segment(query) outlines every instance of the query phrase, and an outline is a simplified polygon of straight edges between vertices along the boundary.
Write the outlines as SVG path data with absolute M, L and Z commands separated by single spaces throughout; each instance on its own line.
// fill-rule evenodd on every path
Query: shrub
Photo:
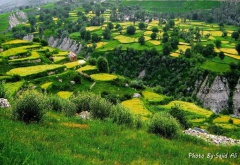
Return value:
M 177 119 L 180 124 L 181 124 L 184 129 L 186 129 L 190 127 L 191 127 L 191 123 L 188 122 L 183 112 L 183 111 L 180 110 L 179 107 L 175 106 L 173 107 L 172 107 L 169 113 L 175 118 Z
M 81 84 L 82 80 L 81 81 L 81 76 L 79 75 L 75 75 L 73 78 L 73 82 L 74 80 L 76 84 Z
M 97 59 L 95 58 L 90 58 L 88 61 L 89 64 L 92 65 L 96 65 L 97 63 Z
M 2 82 L 0 82 L 0 98 L 5 98 L 6 96 L 6 91 L 4 87 Z
M 90 111 L 92 115 L 94 118 L 98 118 L 102 120 L 108 117 L 109 117 L 111 111 L 112 105 L 112 104 L 105 99 L 104 99 L 99 96 L 94 97 L 93 99 L 91 98 L 89 103 Z
M 208 131 L 211 133 L 219 135 L 224 135 L 222 134 L 226 131 L 221 127 L 216 125 L 211 125 L 208 127 Z
M 133 126 L 134 124 L 134 118 L 132 113 L 124 108 L 123 106 L 119 104 L 120 105 L 113 106 L 113 108 L 112 108 L 110 116 L 113 120 L 113 122 L 117 123 L 118 124 L 126 124 L 130 126 Z
M 40 122 L 45 112 L 45 110 L 44 109 L 46 104 L 45 103 L 43 95 L 35 91 L 26 91 L 21 97 L 16 100 L 16 104 L 13 109 L 13 114 L 15 118 L 21 121 L 23 121 L 27 123 L 34 122 Z
M 90 111 L 90 100 L 95 98 L 97 96 L 89 92 L 85 92 L 87 93 L 78 93 L 77 95 L 73 96 L 70 97 L 70 100 L 76 105 L 77 113 L 79 113 L 83 111 Z
M 64 99 L 56 95 L 53 95 L 49 97 L 48 101 L 49 109 L 51 109 L 55 111 L 60 112 L 66 115 L 67 116 L 71 116 L 75 115 L 76 111 L 76 109 L 77 109 L 75 104 L 69 100 L 68 99 Z
M 53 96 L 48 97 L 48 104 L 50 107 L 50 109 L 55 110 L 53 111 L 61 112 L 63 105 L 62 103 L 64 99 L 56 95 L 51 95 Z
M 64 101 L 62 103 L 62 107 L 61 112 L 66 116 L 74 116 L 76 113 L 76 109 L 77 109 L 75 104 L 69 100 L 68 99 L 64 99 Z
M 130 86 L 137 89 L 145 89 L 144 85 L 142 80 L 133 80 L 130 82 Z
M 180 126 L 176 120 L 170 115 L 166 113 L 158 113 L 154 115 L 149 124 L 148 128 L 149 132 L 151 132 L 162 136 L 168 138 L 173 138 L 177 136 L 179 134 L 180 130 Z

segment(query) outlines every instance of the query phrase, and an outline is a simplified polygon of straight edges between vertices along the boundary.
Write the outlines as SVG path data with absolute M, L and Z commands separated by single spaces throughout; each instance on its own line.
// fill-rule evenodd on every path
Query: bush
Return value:
M 133 80 L 130 82 L 130 86 L 137 89 L 145 89 L 145 87 L 142 80 Z
M 0 82 L 0 98 L 5 98 L 6 96 L 6 91 L 4 87 L 2 82 Z
M 61 112 L 61 111 L 63 108 L 63 104 L 62 103 L 64 99 L 56 95 L 51 95 L 53 96 L 48 97 L 48 105 L 49 105 L 51 110 L 53 110 L 57 112 Z
M 62 107 L 61 112 L 66 116 L 70 116 L 68 117 L 73 116 L 76 114 L 76 109 L 77 109 L 75 104 L 69 100 L 68 99 L 64 99 L 64 101 L 62 103 Z
M 78 93 L 77 95 L 73 96 L 70 97 L 70 100 L 75 104 L 77 111 L 77 113 L 79 113 L 83 111 L 90 111 L 90 100 L 95 98 L 96 96 L 94 94 L 90 93 L 86 92 L 88 93 Z
M 68 99 L 64 99 L 56 95 L 51 95 L 53 96 L 50 96 L 48 101 L 49 109 L 51 109 L 57 112 L 60 112 L 66 115 L 67 116 L 71 116 L 75 115 L 76 111 L 76 109 L 77 109 L 75 104 L 69 100 Z
M 112 105 L 112 104 L 105 99 L 104 99 L 99 96 L 94 97 L 93 99 L 91 98 L 89 103 L 90 111 L 92 115 L 94 118 L 98 118 L 102 120 L 108 117 L 109 117 L 111 111 Z
M 92 65 L 96 65 L 97 63 L 97 59 L 95 58 L 90 58 L 88 61 L 89 64 Z
M 132 113 L 124 108 L 124 107 L 119 104 L 120 105 L 113 106 L 113 108 L 112 108 L 110 117 L 114 120 L 112 121 L 118 124 L 126 124 L 130 126 L 133 126 L 134 124 L 134 118 Z
M 179 134 L 180 130 L 180 126 L 176 120 L 170 115 L 166 113 L 158 113 L 154 115 L 149 124 L 148 128 L 149 132 L 157 134 L 167 138 L 173 138 L 177 136 Z
M 210 125 L 208 128 L 208 131 L 211 133 L 218 135 L 223 135 L 223 134 L 225 131 L 222 127 L 214 125 Z
M 40 122 L 45 112 L 44 108 L 46 107 L 46 106 L 43 95 L 35 91 L 26 91 L 21 97 L 16 100 L 16 104 L 13 109 L 13 113 L 14 117 L 18 120 L 23 121 L 27 123 L 34 122 Z
M 184 129 L 190 128 L 192 126 L 191 123 L 188 122 L 183 112 L 183 111 L 180 110 L 179 107 L 175 106 L 173 107 L 172 107 L 169 113 L 175 118 L 176 118 L 181 125 Z

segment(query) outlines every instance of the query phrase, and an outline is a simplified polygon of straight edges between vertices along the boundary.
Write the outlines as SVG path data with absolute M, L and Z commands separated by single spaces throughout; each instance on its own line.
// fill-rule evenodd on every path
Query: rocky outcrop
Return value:
M 208 132 L 202 131 L 201 130 L 203 129 L 194 129 L 196 128 L 192 129 L 190 128 L 187 130 L 183 131 L 183 133 L 205 140 L 207 142 L 217 145 L 240 145 L 240 140 L 229 138 L 225 136 L 219 136 L 211 134 L 206 133 Z
M 239 116 L 240 116 L 240 79 L 239 79 L 234 91 L 233 96 L 233 109 L 234 115 Z
M 11 106 L 7 99 L 3 98 L 0 98 L 0 108 L 7 108 Z
M 213 83 L 210 84 L 208 76 L 206 78 L 201 85 L 200 89 L 197 94 L 196 97 L 202 102 L 204 107 L 207 108 L 211 109 L 213 112 L 218 113 L 227 108 L 228 108 L 228 103 L 230 92 L 230 91 L 227 79 L 223 77 L 218 76 L 214 79 Z
M 29 34 L 25 36 L 24 35 L 23 40 L 32 41 L 34 37 L 33 34 Z
M 9 29 L 11 29 L 19 24 L 27 22 L 27 17 L 26 13 L 25 13 L 21 11 L 18 12 L 14 13 L 12 13 L 9 17 Z
M 82 46 L 81 44 L 76 42 L 76 41 L 71 39 L 67 37 L 63 38 L 58 38 L 50 37 L 48 40 L 48 42 L 49 46 L 54 47 L 56 47 L 63 50 L 69 50 L 77 54 L 81 51 Z

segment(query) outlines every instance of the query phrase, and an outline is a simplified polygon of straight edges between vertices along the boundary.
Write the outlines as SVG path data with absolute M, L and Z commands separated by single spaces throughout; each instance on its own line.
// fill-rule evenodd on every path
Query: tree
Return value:
M 237 43 L 235 47 L 235 48 L 239 55 L 240 55 L 240 43 Z
M 116 24 L 115 29 L 118 29 L 122 26 L 120 24 Z
M 239 38 L 239 33 L 236 31 L 232 33 L 231 36 L 235 41 Z
M 170 44 L 171 43 L 166 42 L 168 43 L 163 44 L 163 55 L 169 55 L 172 50 L 172 48 Z
M 86 33 L 84 38 L 87 42 L 88 41 L 91 39 L 91 35 L 90 31 L 86 31 Z
M 168 21 L 170 28 L 172 28 L 176 25 L 175 24 L 174 20 L 169 20 L 169 23 Z
M 100 38 L 98 35 L 99 34 L 93 33 L 91 38 L 93 43 L 96 42 L 97 42 L 101 40 L 101 36 Z
M 140 22 L 138 25 L 139 29 L 142 30 L 146 28 L 146 24 L 144 22 Z
M 145 43 L 145 37 L 143 35 L 138 38 L 138 42 L 142 45 L 146 44 Z
M 205 48 L 204 46 L 203 52 L 202 52 L 205 57 L 206 55 L 206 57 L 213 54 L 214 50 L 214 45 L 212 44 L 207 44 Z
M 168 42 L 169 36 L 167 35 L 169 34 L 165 32 L 163 35 L 162 43 L 163 42 L 164 43 Z
M 155 33 L 159 32 L 159 29 L 157 27 L 153 27 L 155 28 L 152 28 L 152 32 L 156 32 Z
M 190 58 L 191 56 L 191 49 L 189 48 L 187 48 L 185 52 L 185 56 L 186 58 Z
M 225 57 L 224 52 L 221 51 L 219 54 L 219 57 L 222 61 Z
M 109 22 L 107 25 L 107 26 L 111 31 L 114 27 L 115 26 L 111 23 L 113 22 Z
M 48 44 L 47 40 L 43 39 L 41 41 L 41 45 L 44 46 L 48 46 Z
M 99 71 L 100 72 L 109 73 L 109 67 L 108 62 L 106 58 L 100 56 L 99 58 L 98 56 L 97 63 L 97 67 Z
M 219 48 L 221 47 L 221 40 L 217 39 L 215 42 L 216 47 Z
M 151 35 L 151 39 L 154 40 L 155 40 L 157 36 L 156 32 L 153 32 Z
M 80 35 L 81 39 L 84 39 L 86 34 L 86 28 L 82 28 L 80 31 Z
M 128 26 L 127 29 L 127 34 L 131 35 L 135 34 L 136 28 L 135 27 L 131 25 L 132 26 Z
M 106 27 L 102 34 L 103 34 L 104 39 L 105 39 L 109 40 L 111 37 L 111 32 L 109 28 L 107 27 Z

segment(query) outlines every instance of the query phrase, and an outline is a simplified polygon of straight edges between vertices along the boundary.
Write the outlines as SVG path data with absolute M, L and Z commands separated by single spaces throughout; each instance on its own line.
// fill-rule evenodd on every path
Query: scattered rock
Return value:
M 141 79 L 145 77 L 146 73 L 145 69 L 143 70 L 142 70 L 139 74 L 138 78 Z
M 79 117 L 85 120 L 89 120 L 91 117 L 91 116 L 90 112 L 86 111 L 82 111 L 79 115 Z
M 24 39 L 22 40 L 32 41 L 34 37 L 33 34 L 28 34 L 22 38 Z
M 134 93 L 132 97 L 135 98 L 140 98 L 141 96 L 142 95 L 138 93 Z
M 3 98 L 0 98 L 0 107 L 2 108 L 6 108 L 11 107 L 11 106 L 7 99 Z
M 182 131 L 186 134 L 200 138 L 210 143 L 218 145 L 239 145 L 240 147 L 240 140 L 229 138 L 225 136 L 220 136 L 206 133 L 208 132 L 204 130 L 199 128 L 196 128 L 192 129 L 190 128 L 187 130 Z

